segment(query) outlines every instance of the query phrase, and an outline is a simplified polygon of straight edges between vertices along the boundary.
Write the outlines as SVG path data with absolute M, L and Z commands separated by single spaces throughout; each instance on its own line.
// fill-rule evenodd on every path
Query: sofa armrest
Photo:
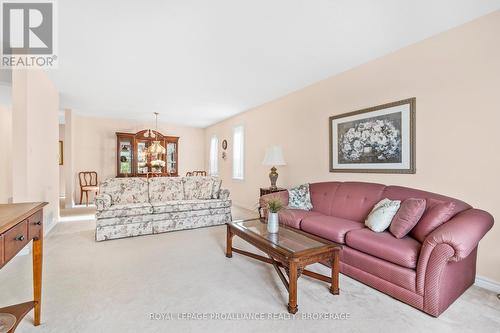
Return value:
M 421 253 L 426 248 L 433 248 L 439 244 L 448 244 L 454 249 L 454 255 L 448 260 L 453 261 L 459 261 L 467 257 L 477 246 L 479 242 L 492 227 L 494 223 L 492 215 L 484 211 L 477 209 L 469 209 L 458 214 L 449 221 L 445 223 L 427 236 L 423 244 Z
M 479 242 L 492 227 L 494 222 L 493 217 L 487 212 L 477 209 L 469 209 L 458 214 L 449 221 L 439 227 L 426 237 L 420 251 L 417 267 L 417 291 L 423 293 L 426 276 L 431 276 L 443 269 L 442 266 L 449 262 L 458 262 L 468 257 L 476 248 Z
M 221 189 L 219 192 L 218 198 L 224 200 L 228 200 L 230 196 L 230 191 L 227 189 Z
M 260 197 L 259 202 L 259 215 L 260 213 L 262 218 L 263 217 L 267 219 L 268 207 L 268 202 L 272 199 L 277 199 L 281 201 L 284 207 L 288 206 L 289 200 L 289 198 L 288 191 L 279 191 L 281 192 L 276 192 L 262 196 Z
M 112 198 L 110 194 L 104 193 L 99 193 L 95 198 L 95 203 L 98 211 L 102 211 L 108 208 L 112 205 Z

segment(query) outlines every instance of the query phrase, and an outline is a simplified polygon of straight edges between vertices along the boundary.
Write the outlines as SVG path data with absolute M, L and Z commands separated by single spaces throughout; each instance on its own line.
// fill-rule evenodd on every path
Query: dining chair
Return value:
M 89 192 L 95 193 L 96 196 L 99 193 L 98 176 L 97 172 L 93 171 L 85 171 L 83 172 L 79 172 L 80 194 L 80 204 L 81 206 L 84 193 L 86 197 L 86 207 L 89 203 Z
M 192 172 L 188 172 L 187 171 L 186 176 L 207 176 L 207 172 L 205 171 L 190 171 Z

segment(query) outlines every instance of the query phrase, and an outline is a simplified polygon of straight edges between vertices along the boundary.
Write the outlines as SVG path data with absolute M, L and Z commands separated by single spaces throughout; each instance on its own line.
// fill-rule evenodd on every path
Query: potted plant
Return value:
M 277 233 L 279 229 L 279 224 L 278 213 L 283 207 L 283 203 L 277 198 L 271 198 L 267 203 L 267 207 L 269 211 L 268 215 L 268 219 L 267 230 L 270 233 Z

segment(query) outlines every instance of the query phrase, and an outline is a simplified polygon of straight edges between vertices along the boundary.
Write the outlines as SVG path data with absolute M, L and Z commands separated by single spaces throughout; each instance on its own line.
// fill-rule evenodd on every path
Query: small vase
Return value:
M 278 213 L 273 213 L 269 212 L 268 216 L 267 231 L 270 233 L 277 233 L 279 229 L 279 224 Z

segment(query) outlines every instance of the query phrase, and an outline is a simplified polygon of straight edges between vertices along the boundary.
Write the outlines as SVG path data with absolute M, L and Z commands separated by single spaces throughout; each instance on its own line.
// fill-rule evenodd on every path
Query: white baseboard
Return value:
M 53 229 L 58 222 L 59 221 L 52 221 L 52 222 L 45 226 L 44 224 L 44 237 Z
M 500 293 L 500 283 L 484 277 L 480 276 L 476 276 L 475 282 L 474 285 L 488 290 L 496 293 Z
M 257 211 L 257 206 L 258 208 L 257 204 L 255 207 L 249 207 L 243 204 L 241 204 L 237 202 L 234 201 L 232 202 L 233 206 L 237 206 L 236 207 L 245 209 L 251 211 Z

